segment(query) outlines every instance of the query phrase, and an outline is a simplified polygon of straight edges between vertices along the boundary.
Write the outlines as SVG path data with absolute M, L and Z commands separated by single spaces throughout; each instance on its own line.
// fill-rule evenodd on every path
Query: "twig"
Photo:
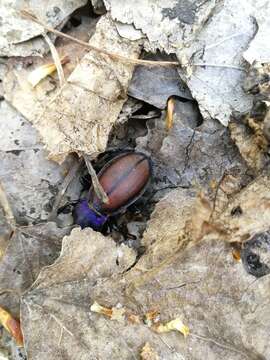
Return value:
M 119 55 L 97 47 L 66 34 L 53 28 L 49 26 L 43 22 L 30 12 L 23 10 L 19 12 L 23 17 L 36 23 L 43 27 L 46 30 L 53 33 L 58 36 L 68 39 L 84 47 L 97 52 L 108 56 L 113 59 L 136 65 L 153 66 L 180 66 L 180 63 L 177 61 L 155 61 L 129 58 Z
M 100 184 L 97 176 L 95 171 L 93 167 L 90 159 L 88 155 L 83 155 L 89 173 L 91 177 L 93 186 L 96 194 L 101 201 L 106 204 L 109 203 L 109 199 L 107 195 Z
M 65 78 L 63 69 L 59 55 L 53 43 L 49 37 L 46 33 L 42 33 L 43 36 L 49 46 L 54 63 L 56 67 L 60 85 L 61 88 L 63 86 L 65 82 Z
M 78 161 L 76 159 L 76 163 L 72 165 L 61 186 L 58 193 L 56 198 L 54 202 L 53 208 L 48 218 L 48 221 L 52 221 L 56 218 L 58 209 L 62 199 L 69 185 L 76 175 L 81 165 L 83 160 Z
M 12 228 L 13 230 L 16 226 L 16 222 L 8 199 L 5 191 L 0 181 L 0 206 L 2 206 L 5 216 L 8 222 Z

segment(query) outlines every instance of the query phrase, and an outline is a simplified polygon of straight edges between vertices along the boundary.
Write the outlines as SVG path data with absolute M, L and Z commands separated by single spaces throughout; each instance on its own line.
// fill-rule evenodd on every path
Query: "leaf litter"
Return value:
M 162 359 L 266 359 L 270 356 L 267 338 L 269 331 L 269 201 L 268 151 L 269 131 L 269 63 L 268 48 L 261 45 L 269 25 L 264 13 L 265 2 L 251 3 L 182 1 L 167 3 L 140 0 L 140 5 L 107 0 L 103 3 L 95 1 L 93 11 L 100 15 L 81 16 L 80 24 L 74 25 L 73 11 L 85 2 L 66 3 L 66 16 L 51 22 L 46 19 L 43 8 L 29 10 L 48 27 L 66 26 L 63 33 L 78 37 L 80 43 L 54 35 L 49 42 L 53 53 L 49 56 L 47 45 L 42 50 L 43 58 L 33 56 L 41 53 L 28 50 L 37 44 L 44 29 L 33 22 L 24 42 L 8 43 L 3 50 L 9 55 L 27 56 L 4 59 L 0 71 L 2 80 L 1 123 L 6 136 L 2 138 L 1 208 L 0 269 L 0 304 L 3 315 L 20 319 L 24 340 L 24 347 L 28 358 L 65 359 Z M 116 219 L 118 226 L 126 226 L 128 230 L 118 237 L 115 231 L 100 233 L 89 229 L 74 228 L 68 206 L 80 197 L 83 177 L 79 179 L 82 161 L 74 153 L 87 160 L 93 177 L 113 151 L 132 148 L 150 155 L 153 163 L 154 181 L 135 207 Z M 143 50 L 155 53 L 157 49 L 161 52 L 175 53 L 179 62 L 152 67 L 153 63 L 138 59 Z M 54 70 L 63 56 L 69 57 L 59 81 L 57 72 L 48 74 L 33 87 L 29 82 L 29 75 L 43 66 Z M 8 346 L 15 360 L 19 357 L 12 347 Z M 83 46 L 90 36 L 89 47 Z

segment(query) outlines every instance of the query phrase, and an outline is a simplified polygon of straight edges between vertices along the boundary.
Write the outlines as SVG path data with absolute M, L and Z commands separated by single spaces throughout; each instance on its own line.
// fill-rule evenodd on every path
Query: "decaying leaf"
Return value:
M 241 86 L 245 76 L 245 68 L 242 59 L 242 55 L 252 39 L 256 31 L 256 26 L 252 18 L 257 6 L 253 1 L 235 3 L 233 0 L 227 0 L 220 4 L 214 1 L 198 2 L 179 1 L 172 5 L 162 1 L 140 1 L 138 5 L 134 6 L 124 1 L 106 0 L 105 5 L 111 12 L 113 18 L 124 23 L 132 23 L 146 35 L 149 41 L 144 43 L 145 49 L 164 50 L 168 53 L 176 53 L 184 71 L 179 72 L 181 77 L 186 77 L 187 84 L 193 96 L 198 102 L 203 118 L 216 118 L 224 125 L 228 124 L 232 110 L 245 111 L 250 107 L 252 99 L 244 93 Z M 146 12 L 149 16 L 140 16 Z M 234 11 L 230 12 L 233 7 Z
M 17 222 L 24 225 L 29 223 L 38 222 L 47 218 L 50 212 L 51 207 L 51 203 L 58 190 L 58 186 L 64 177 L 66 172 L 69 167 L 70 159 L 64 164 L 60 166 L 46 159 L 46 153 L 41 144 L 37 133 L 31 124 L 12 108 L 3 100 L 0 104 L 0 132 L 6 135 L 1 138 L 0 153 L 1 166 L 0 171 L 0 179 L 9 201 Z M 75 186 L 71 186 L 66 194 L 67 198 L 76 199 L 79 195 L 80 188 L 77 181 L 73 181 Z
M 128 90 L 128 94 L 133 97 L 144 101 L 160 109 L 166 109 L 167 100 L 172 96 L 177 96 L 191 101 L 192 97 L 189 90 L 178 74 L 176 67 L 159 67 L 137 66 L 132 77 Z M 175 60 L 172 56 L 157 54 L 153 55 L 151 54 L 147 54 L 142 58 L 146 60 L 165 61 L 170 61 Z
M 147 1 L 141 0 L 135 5 L 124 0 L 105 0 L 104 3 L 108 11 L 110 11 L 113 19 L 125 24 L 134 24 L 135 28 L 142 31 L 147 37 L 149 41 L 145 45 L 146 48 L 154 53 L 158 49 L 167 53 L 174 53 L 176 48 L 180 48 L 191 43 L 197 35 L 203 25 L 207 20 L 215 7 L 215 1 L 210 0 L 202 3 L 196 0 L 192 2 L 182 0 L 174 3 L 161 0 L 149 0 Z
M 91 52 L 85 56 L 72 73 L 66 83 L 52 101 L 47 103 L 42 114 L 36 119 L 30 119 L 39 131 L 49 153 L 50 158 L 60 162 L 71 152 L 84 152 L 93 156 L 105 150 L 110 131 L 116 120 L 126 98 L 126 91 L 134 66 L 114 61 L 104 55 Z M 107 14 L 98 22 L 95 33 L 90 41 L 91 44 L 113 52 L 130 57 L 137 57 L 140 51 L 138 42 L 124 41 L 119 35 L 112 20 Z
M 265 167 L 268 161 L 268 151 L 270 136 L 270 112 L 269 108 L 270 92 L 270 83 L 269 79 L 270 67 L 269 63 L 262 64 L 254 63 L 250 68 L 244 83 L 244 88 L 246 92 L 253 95 L 253 106 L 245 113 L 232 117 L 229 127 L 233 141 L 235 142 L 242 156 L 250 167 L 251 168 L 258 172 Z
M 248 49 L 243 54 L 244 58 L 252 65 L 256 60 L 260 63 L 266 63 L 270 61 L 270 49 L 269 42 L 265 41 L 266 37 L 269 32 L 270 28 L 270 21 L 268 16 L 270 9 L 270 3 L 266 0 L 259 0 L 254 3 L 252 15 L 256 21 L 258 27 L 257 32 L 254 38 L 249 45 Z
M 89 228 L 59 229 L 52 223 L 21 227 L 13 226 L 10 239 L 0 242 L 0 305 L 18 317 L 20 309 L 25 348 L 29 359 L 50 360 L 67 358 L 71 360 L 118 359 L 156 360 L 161 359 L 257 360 L 270 358 L 270 348 L 267 335 L 270 329 L 269 270 L 269 234 L 270 212 L 269 177 L 265 171 L 247 185 L 251 178 L 242 157 L 252 169 L 260 170 L 265 166 L 269 140 L 266 133 L 268 111 L 262 122 L 248 115 L 240 127 L 231 122 L 231 136 L 240 150 L 240 154 L 231 140 L 229 132 L 217 120 L 226 126 L 233 110 L 249 110 L 253 98 L 241 89 L 247 72 L 241 56 L 257 31 L 252 17 L 253 1 L 236 3 L 232 0 L 216 1 L 182 0 L 168 4 L 162 0 L 139 0 L 136 5 L 124 1 L 104 0 L 108 13 L 101 18 L 89 43 L 100 49 L 134 59 L 138 58 L 143 41 L 146 48 L 176 52 L 182 66 L 179 72 L 186 80 L 206 121 L 202 119 L 196 102 L 178 99 L 169 100 L 167 122 L 164 110 L 161 117 L 145 115 L 145 106 L 130 100 L 120 117 L 119 114 L 125 102 L 134 65 L 95 51 L 76 53 L 77 45 L 67 42 L 72 58 L 65 70 L 67 82 L 61 88 L 55 76 L 46 77 L 33 88 L 27 82 L 30 72 L 39 65 L 48 63 L 48 57 L 34 62 L 30 67 L 20 59 L 10 59 L 4 83 L 5 99 L 30 120 L 39 132 L 51 159 L 61 163 L 70 152 L 87 153 L 90 160 L 115 144 L 109 136 L 117 124 L 120 128 L 133 112 L 140 119 L 147 119 L 148 134 L 142 131 L 136 146 L 153 157 L 155 181 L 152 187 L 153 195 L 146 204 L 148 215 L 156 201 L 168 192 L 157 204 L 144 232 L 139 254 L 133 249 Z M 47 218 L 48 208 L 40 215 L 44 202 L 39 184 L 33 189 L 36 173 L 47 179 L 46 187 L 55 195 L 64 167 L 54 166 L 54 177 L 44 173 L 53 164 L 44 162 L 44 153 L 38 158 L 34 147 L 41 149 L 32 128 L 28 126 L 22 140 L 13 143 L 13 132 L 24 119 L 17 120 L 16 125 L 2 124 L 7 136 L 2 149 L 2 178 L 16 218 L 28 219 L 32 210 L 27 206 L 37 199 L 38 207 L 33 214 L 34 221 Z M 254 275 L 244 261 L 249 256 L 248 247 L 268 261 L 266 270 L 254 282 Z M 269 107 L 269 85 L 264 80 L 258 84 L 265 106 Z M 22 182 L 22 193 L 8 181 L 11 177 L 7 171 L 13 171 Z M 0 318 L 9 330 L 9 314 L 0 307 Z M 104 13 L 105 9 L 100 1 L 94 1 L 94 10 Z M 5 101 L 0 106 L 4 114 L 10 112 Z M 70 55 L 56 42 L 57 52 Z M 21 199 L 28 198 L 25 215 Z M 169 98 L 167 89 L 158 102 Z M 263 250 L 259 239 L 268 239 Z M 6 51 L 15 49 L 12 42 Z
M 208 119 L 209 117 L 217 119 L 227 127 L 232 110 L 245 111 L 251 106 L 252 98 L 244 93 L 242 86 L 246 73 L 246 71 L 242 56 L 252 38 L 256 31 L 256 27 L 251 17 L 253 12 L 246 2 L 240 1 L 236 3 L 232 0 L 225 0 L 220 8 L 218 5 L 212 13 L 211 21 L 205 24 L 196 41 L 189 48 L 177 50 L 177 55 L 180 61 L 184 57 L 193 69 L 192 74 L 186 78 L 188 86 L 194 98 L 198 101 L 199 107 L 203 117 Z
M 256 126 L 256 131 L 254 131 L 248 126 L 249 125 L 239 121 L 231 121 L 229 125 L 232 140 L 235 142 L 243 158 L 252 169 L 259 171 L 265 166 L 268 160 L 267 151 L 267 147 L 268 143 L 264 135 L 262 130 L 263 126 L 262 122 Z
M 4 93 L 5 99 L 23 115 L 28 120 L 33 121 L 40 116 L 44 109 L 46 102 L 52 100 L 56 95 L 59 90 L 59 84 L 57 76 L 48 77 L 41 82 L 33 89 L 27 80 L 31 73 L 39 67 L 52 62 L 51 54 L 43 57 L 43 59 L 39 58 L 27 58 L 23 60 L 20 58 L 10 59 L 7 64 L 7 67 L 3 81 Z M 57 39 L 56 46 L 59 56 L 68 56 L 69 60 L 69 63 L 65 65 L 64 70 L 65 77 L 68 77 L 78 64 L 80 60 L 87 51 L 81 46 L 67 39 Z M 82 21 L 82 24 L 68 32 L 69 35 L 73 35 L 80 40 L 87 41 L 94 31 L 96 23 L 96 20 L 91 19 Z M 31 64 L 29 67 L 29 61 Z
M 41 359 L 53 359 L 64 352 L 71 359 L 89 359 L 89 352 L 93 358 L 106 358 L 109 353 L 112 359 L 129 359 L 138 357 L 147 341 L 160 357 L 173 360 L 176 355 L 198 359 L 209 357 L 216 360 L 227 358 L 234 360 L 257 359 L 261 356 L 268 357 L 270 350 L 267 339 L 252 327 L 262 330 L 262 321 L 265 332 L 269 327 L 270 313 L 266 312 L 267 307 L 259 305 L 269 303 L 268 291 L 269 287 L 269 278 L 265 277 L 255 283 L 252 276 L 247 274 L 241 263 L 232 259 L 230 246 L 220 239 L 200 241 L 178 251 L 172 248 L 163 261 L 153 263 L 152 256 L 153 250 L 146 253 L 133 268 L 125 272 L 132 262 L 126 261 L 124 268 L 116 264 L 117 247 L 111 239 L 89 229 L 74 229 L 69 237 L 64 238 L 61 256 L 53 265 L 42 270 L 31 290 L 22 297 L 22 323 L 28 355 Z M 134 314 L 142 314 L 157 308 L 161 318 L 159 323 L 169 327 L 176 325 L 170 320 L 180 318 L 189 324 L 190 334 L 186 339 L 173 331 L 158 334 L 144 324 L 118 321 L 112 321 L 107 317 L 90 311 L 89 300 L 91 305 L 96 301 L 109 309 L 119 303 Z M 177 220 L 176 208 L 166 226 L 162 227 L 158 221 L 149 223 L 148 231 L 159 234 L 165 244 L 170 248 L 168 231 L 172 226 L 176 229 L 181 217 Z M 175 190 L 171 200 L 167 197 L 154 215 L 156 218 L 165 211 L 165 207 L 170 210 L 172 201 L 176 202 L 177 192 L 182 193 L 183 189 Z M 156 253 L 162 252 L 158 249 L 162 242 L 157 242 L 151 246 L 156 248 Z M 183 198 L 178 195 L 178 209 L 183 205 Z M 250 311 L 256 303 L 256 310 Z M 46 342 L 42 341 L 46 333 Z
M 149 120 L 147 121 L 148 133 L 145 137 L 137 138 L 137 149 L 140 150 L 150 152 L 156 164 L 155 181 L 154 189 L 156 190 L 167 186 L 178 186 L 188 188 L 197 187 L 198 192 L 201 186 L 205 189 L 209 187 L 210 182 L 214 179 L 219 180 L 223 175 L 225 171 L 228 174 L 238 174 L 242 177 L 245 177 L 247 167 L 239 154 L 238 150 L 230 138 L 228 130 L 214 120 L 205 121 L 201 125 L 201 118 L 195 104 L 191 102 L 184 102 L 174 99 L 175 103 L 173 126 L 169 132 L 166 131 L 164 117 Z
M 53 223 L 23 227 L 16 229 L 8 244 L 0 263 L 0 304 L 7 307 L 14 315 L 19 316 L 20 297 L 23 292 L 30 287 L 37 277 L 42 267 L 52 264 L 59 254 L 61 247 L 61 241 L 63 236 L 69 233 L 70 228 L 60 229 Z
M 87 1 L 83 0 L 68 0 L 64 2 L 58 0 L 47 2 L 33 1 L 30 3 L 25 0 L 21 1 L 2 1 L 0 7 L 1 18 L 0 31 L 0 56 L 31 56 L 29 55 L 40 56 L 48 50 L 48 46 L 44 46 L 44 40 L 38 39 L 30 40 L 42 34 L 42 28 L 36 24 L 24 19 L 19 15 L 19 11 L 23 9 L 29 9 L 48 24 L 54 27 L 63 24 L 68 16 L 75 10 L 85 5 Z
M 225 211 L 221 215 L 218 222 L 227 231 L 226 239 L 231 242 L 241 242 L 246 240 L 255 234 L 268 230 L 270 218 L 270 207 L 269 182 L 269 175 L 261 175 L 255 180 L 237 194 L 228 205 Z M 240 209 L 240 211 L 235 211 L 235 209 Z
M 193 241 L 201 240 L 205 237 L 209 236 L 213 238 L 218 237 L 223 240 L 233 243 L 242 243 L 249 239 L 256 234 L 264 232 L 269 229 L 270 213 L 270 200 L 268 187 L 269 175 L 262 175 L 241 190 L 240 189 L 232 195 L 225 198 L 223 191 L 218 192 L 212 201 L 205 197 L 201 196 L 197 197 L 197 203 L 194 204 L 190 223 L 188 223 L 188 233 Z M 222 208 L 215 208 L 215 202 L 220 202 L 220 195 Z M 238 182 L 238 186 L 242 185 Z
M 15 340 L 17 345 L 19 346 L 23 346 L 23 336 L 21 331 L 20 322 L 11 316 L 11 314 L 0 306 L 0 323 L 10 334 L 14 339 Z

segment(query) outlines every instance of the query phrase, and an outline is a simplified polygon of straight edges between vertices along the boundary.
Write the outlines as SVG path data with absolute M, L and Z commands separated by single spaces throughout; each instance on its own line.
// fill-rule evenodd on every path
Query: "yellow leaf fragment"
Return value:
M 90 309 L 93 313 L 94 312 L 108 316 L 110 319 L 118 321 L 122 321 L 125 320 L 125 315 L 126 311 L 125 308 L 121 307 L 115 307 L 109 308 L 102 306 L 95 301 L 91 306 Z
M 104 307 L 105 306 L 102 306 L 95 301 L 91 306 L 90 309 L 93 313 L 94 312 L 105 315 L 111 318 L 112 314 L 112 309 Z
M 113 307 L 112 310 L 112 314 L 111 319 L 114 320 L 118 321 L 120 322 L 125 320 L 125 315 L 126 311 L 125 308 L 121 307 Z
M 28 82 L 34 87 L 43 79 L 47 77 L 49 75 L 56 71 L 56 67 L 55 63 L 49 63 L 51 64 L 46 64 L 39 67 L 32 71 L 27 78 Z M 66 64 L 69 60 L 67 56 L 65 56 L 60 59 L 62 65 Z
M 149 327 L 151 327 L 153 324 L 161 322 L 160 321 L 160 313 L 156 310 L 150 310 L 152 311 L 148 311 L 144 316 L 144 323 Z
M 141 351 L 140 356 L 141 360 L 158 360 L 160 359 L 158 355 L 154 349 L 152 348 L 148 342 L 146 342 Z
M 173 124 L 173 120 L 174 104 L 174 99 L 172 98 L 170 98 L 167 103 L 167 110 L 165 122 L 166 126 L 166 128 L 168 131 L 172 128 Z
M 158 311 L 152 310 L 146 313 L 143 317 L 143 322 L 141 322 L 140 317 L 135 314 L 128 314 L 126 308 L 120 306 L 109 308 L 102 306 L 95 301 L 91 306 L 90 309 L 93 312 L 104 315 L 108 317 L 112 320 L 115 320 L 119 322 L 127 321 L 132 324 L 139 323 L 147 325 L 151 329 L 158 333 L 162 333 L 169 332 L 175 330 L 180 332 L 186 337 L 189 333 L 189 328 L 183 324 L 180 318 L 177 318 L 168 322 L 164 324 L 160 324 L 160 315 Z
M 141 319 L 139 315 L 133 314 L 128 314 L 127 317 L 127 321 L 132 324 L 139 324 L 141 323 Z
M 167 323 L 158 325 L 153 327 L 154 330 L 159 333 L 163 333 L 173 331 L 175 330 L 181 332 L 184 336 L 185 337 L 189 335 L 189 328 L 185 325 L 183 323 L 181 319 L 179 318 L 175 318 L 177 319 L 172 320 Z
M 1 307 L 0 308 L 0 322 L 2 325 L 10 334 L 15 340 L 17 345 L 21 347 L 22 345 L 23 347 L 23 336 L 21 331 L 20 322 L 12 317 L 10 313 L 5 310 Z

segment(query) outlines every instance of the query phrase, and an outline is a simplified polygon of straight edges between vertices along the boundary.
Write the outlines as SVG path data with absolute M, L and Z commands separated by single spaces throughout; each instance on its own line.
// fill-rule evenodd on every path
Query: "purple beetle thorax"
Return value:
M 107 215 L 98 214 L 95 210 L 90 208 L 87 199 L 83 199 L 78 202 L 74 209 L 74 212 L 75 222 L 83 228 L 87 227 L 91 227 L 95 230 L 100 230 L 106 221 L 107 221 L 108 217 Z

